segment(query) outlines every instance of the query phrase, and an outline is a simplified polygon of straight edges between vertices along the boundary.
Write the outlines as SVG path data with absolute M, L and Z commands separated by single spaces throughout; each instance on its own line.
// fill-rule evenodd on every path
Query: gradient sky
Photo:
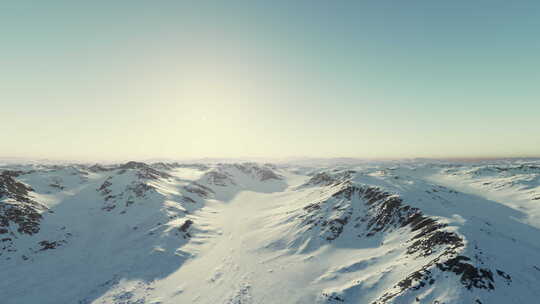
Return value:
M 528 156 L 540 155 L 540 1 L 314 1 L 18 1 L 0 2 L 0 156 L 87 159 L 310 156 L 315 157 L 449 157 Z

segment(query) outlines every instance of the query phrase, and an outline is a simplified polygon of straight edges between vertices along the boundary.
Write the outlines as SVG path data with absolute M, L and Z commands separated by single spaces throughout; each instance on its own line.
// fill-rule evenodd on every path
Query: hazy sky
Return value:
M 0 1 L 0 156 L 100 159 L 167 157 L 260 157 L 311 156 L 315 157 L 514 156 L 540 155 L 540 1 L 464 1 L 275 1 L 30 1 Z

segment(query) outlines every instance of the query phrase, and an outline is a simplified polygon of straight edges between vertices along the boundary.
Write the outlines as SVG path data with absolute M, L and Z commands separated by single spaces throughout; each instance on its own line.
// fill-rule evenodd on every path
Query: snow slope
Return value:
M 335 303 L 537 303 L 540 293 L 540 165 L 534 162 L 501 161 L 497 162 L 463 164 L 410 162 L 324 166 L 289 164 L 276 165 L 251 163 L 195 164 L 163 163 L 148 164 L 135 162 L 113 165 L 4 165 L 0 170 L 0 303 L 80 303 Z

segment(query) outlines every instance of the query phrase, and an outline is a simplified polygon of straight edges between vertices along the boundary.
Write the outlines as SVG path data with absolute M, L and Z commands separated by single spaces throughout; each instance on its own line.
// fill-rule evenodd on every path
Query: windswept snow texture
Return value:
M 201 303 L 216 304 L 275 303 L 395 303 L 484 304 L 539 303 L 540 296 L 540 162 L 530 161 L 495 161 L 488 163 L 425 163 L 415 162 L 320 166 L 278 165 L 253 163 L 197 164 L 128 162 L 116 165 L 0 165 L 0 302 L 4 304 L 36 303 L 69 304 L 112 303 L 116 304 Z

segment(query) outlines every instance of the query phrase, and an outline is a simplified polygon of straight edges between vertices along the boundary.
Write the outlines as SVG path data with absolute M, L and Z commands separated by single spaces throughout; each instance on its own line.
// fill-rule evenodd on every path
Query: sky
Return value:
M 347 1 L 298 0 L 248 1 L 0 1 L 0 157 L 17 157 L 90 160 L 117 159 L 233 157 L 339 157 L 382 158 L 439 157 L 507 157 L 540 156 L 540 1 L 463 0 L 449 1 Z

